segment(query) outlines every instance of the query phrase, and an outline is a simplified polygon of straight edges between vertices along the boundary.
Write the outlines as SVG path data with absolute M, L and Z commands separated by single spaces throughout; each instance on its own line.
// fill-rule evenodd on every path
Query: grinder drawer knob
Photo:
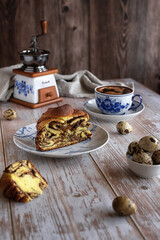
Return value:
M 55 86 L 52 86 L 50 87 L 39 89 L 39 103 L 47 101 L 58 98 L 58 96 L 57 91 Z
M 46 97 L 52 97 L 53 96 L 53 92 L 48 92 L 47 94 L 46 92 Z

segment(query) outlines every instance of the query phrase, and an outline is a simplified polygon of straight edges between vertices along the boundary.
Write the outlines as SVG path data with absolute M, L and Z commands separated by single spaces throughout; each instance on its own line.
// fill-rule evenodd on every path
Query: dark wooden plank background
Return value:
M 110 79 L 130 77 L 144 84 L 160 94 L 160 30 L 160 1 L 152 0 L 0 0 L 0 67 L 6 66 L 19 63 L 18 51 L 28 48 L 31 37 L 32 36 L 41 32 L 40 23 L 40 19 L 46 18 L 48 22 L 48 34 L 39 40 L 39 46 L 44 49 L 50 50 L 50 55 L 49 66 L 58 68 L 60 73 L 65 74 L 69 74 L 82 69 L 88 69 L 101 79 Z

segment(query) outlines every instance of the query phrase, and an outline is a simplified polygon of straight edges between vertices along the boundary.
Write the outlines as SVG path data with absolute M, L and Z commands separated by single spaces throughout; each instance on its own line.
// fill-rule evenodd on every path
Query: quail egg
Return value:
M 121 122 L 118 122 L 116 126 L 117 130 L 120 134 L 127 134 L 133 131 L 132 127 L 129 123 L 124 121 L 119 121 Z
M 118 197 L 117 197 L 113 200 L 112 205 L 113 208 L 117 214 L 124 216 L 130 215 L 136 212 L 137 208 L 135 203 L 129 198 L 125 196 L 120 196 Z
M 140 148 L 141 148 L 145 151 L 150 152 L 154 152 L 158 147 L 158 141 L 155 137 L 151 136 L 146 136 L 144 137 L 139 140 L 139 144 Z
M 136 141 L 134 141 L 130 143 L 128 147 L 128 152 L 127 153 L 131 155 L 132 155 L 136 152 L 140 150 L 140 147 L 138 142 Z
M 11 109 L 7 109 L 3 114 L 4 118 L 8 120 L 12 120 L 16 118 L 17 116 L 17 114 L 15 110 Z
M 153 163 L 152 159 L 147 153 L 142 150 L 144 149 L 140 149 L 139 151 L 134 153 L 133 156 L 132 160 L 134 161 L 142 164 L 153 165 Z
M 160 164 L 160 150 L 157 150 L 153 152 L 152 156 L 153 164 Z

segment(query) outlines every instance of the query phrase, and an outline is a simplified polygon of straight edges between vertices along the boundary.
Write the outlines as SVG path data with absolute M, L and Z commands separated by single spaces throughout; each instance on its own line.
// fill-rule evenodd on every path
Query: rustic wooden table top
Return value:
M 152 135 L 160 140 L 160 96 L 139 83 L 135 82 L 135 92 L 142 95 L 145 108 L 143 112 L 134 118 L 127 121 L 133 126 L 133 132 L 126 135 L 121 135 L 116 131 L 116 122 L 108 122 L 90 117 L 90 121 L 103 127 L 109 134 L 110 138 L 108 143 L 100 149 L 89 154 L 85 154 L 77 157 L 61 159 L 51 158 L 46 158 L 28 153 L 18 148 L 13 142 L 13 135 L 19 128 L 35 122 L 48 107 L 53 107 L 68 103 L 74 107 L 82 109 L 86 99 L 78 99 L 64 98 L 62 102 L 37 109 L 30 109 L 10 102 L 0 103 L 0 111 L 1 115 L 0 124 L 0 177 L 6 166 L 16 161 L 20 161 L 24 159 L 31 161 L 48 182 L 49 186 L 40 197 L 28 203 L 17 203 L 4 198 L 0 192 L 0 239 L 7 240 L 21 240 L 25 239 L 30 240 L 60 240 L 85 239 L 89 240 L 98 239 L 137 239 L 160 239 L 159 235 L 160 229 L 160 178 L 156 177 L 149 179 L 140 178 L 135 175 L 128 169 L 125 155 L 127 150 L 128 145 L 131 141 L 135 141 L 146 135 Z M 132 199 L 137 205 L 137 212 L 131 216 L 123 217 L 117 215 L 112 208 L 112 202 L 115 197 L 121 195 L 125 195 Z M 17 119 L 9 122 L 3 118 L 3 112 L 10 107 L 16 110 L 18 115 Z

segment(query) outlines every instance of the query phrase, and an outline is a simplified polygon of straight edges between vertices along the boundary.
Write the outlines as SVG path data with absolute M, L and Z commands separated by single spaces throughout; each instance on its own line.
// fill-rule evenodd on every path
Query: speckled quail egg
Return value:
M 117 214 L 124 216 L 130 215 L 136 212 L 137 208 L 135 203 L 129 198 L 125 196 L 120 196 L 118 197 L 117 197 L 113 200 L 112 205 L 113 208 Z
M 132 127 L 129 123 L 124 121 L 119 121 L 121 122 L 118 122 L 116 126 L 117 130 L 120 134 L 127 134 L 133 131 Z
M 154 151 L 152 155 L 153 164 L 160 164 L 160 149 L 155 151 Z
M 139 144 L 140 148 L 141 148 L 145 151 L 150 152 L 154 152 L 158 147 L 158 141 L 155 137 L 151 136 L 146 136 L 144 137 L 139 140 Z
M 134 153 L 133 156 L 132 160 L 134 161 L 142 164 L 153 165 L 153 163 L 152 159 L 147 153 L 142 150 L 144 149 L 140 149 L 139 151 Z
M 16 118 L 17 116 L 17 114 L 15 110 L 11 109 L 7 109 L 3 114 L 4 118 L 8 120 L 12 120 Z
M 140 150 L 140 147 L 138 142 L 136 141 L 134 141 L 130 143 L 128 147 L 128 152 L 127 153 L 131 155 L 132 155 L 136 152 Z

